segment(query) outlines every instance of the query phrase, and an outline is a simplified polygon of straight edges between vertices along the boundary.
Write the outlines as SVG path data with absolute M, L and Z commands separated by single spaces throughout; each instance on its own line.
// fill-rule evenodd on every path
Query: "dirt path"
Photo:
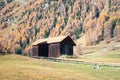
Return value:
M 91 62 L 83 61 L 79 59 L 66 59 L 58 58 L 54 58 L 40 57 L 33 57 L 31 58 L 41 59 L 48 60 L 48 61 L 61 62 L 67 63 L 80 64 L 90 64 L 102 66 L 116 67 L 120 67 L 120 63 L 115 63 L 111 62 L 113 63 L 109 62 Z

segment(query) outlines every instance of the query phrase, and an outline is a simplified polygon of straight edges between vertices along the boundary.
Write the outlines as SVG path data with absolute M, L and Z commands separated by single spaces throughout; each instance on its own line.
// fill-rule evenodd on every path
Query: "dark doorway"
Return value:
M 62 44 L 60 47 L 61 56 L 62 55 L 73 55 L 73 46 L 72 46 L 68 44 Z
M 39 56 L 48 57 L 48 45 L 46 44 L 40 44 L 39 47 Z

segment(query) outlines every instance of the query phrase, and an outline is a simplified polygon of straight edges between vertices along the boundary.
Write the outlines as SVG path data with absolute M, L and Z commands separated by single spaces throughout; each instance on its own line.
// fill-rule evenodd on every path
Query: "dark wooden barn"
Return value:
M 32 56 L 36 56 L 51 57 L 58 57 L 62 55 L 73 55 L 73 46 L 75 46 L 76 45 L 73 40 L 72 40 L 70 36 L 60 36 L 62 37 L 57 37 L 51 38 L 41 39 L 36 41 L 31 44 L 32 46 Z

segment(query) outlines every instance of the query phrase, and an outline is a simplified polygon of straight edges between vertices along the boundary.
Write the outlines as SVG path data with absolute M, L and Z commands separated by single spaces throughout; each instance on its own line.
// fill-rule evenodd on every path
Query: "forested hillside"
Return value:
M 93 45 L 97 44 L 102 41 L 106 41 L 104 42 L 108 43 L 111 41 L 120 41 L 120 0 L 0 0 L 0 51 L 6 52 L 27 53 L 30 49 L 30 44 L 38 39 L 50 37 L 60 36 L 65 35 L 69 35 L 76 41 L 79 46 L 79 44 L 86 45 Z

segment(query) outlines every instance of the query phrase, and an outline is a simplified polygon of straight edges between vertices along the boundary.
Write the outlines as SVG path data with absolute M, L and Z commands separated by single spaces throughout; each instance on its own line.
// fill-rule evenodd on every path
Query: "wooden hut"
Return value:
M 70 36 L 62 36 L 60 37 L 48 38 L 44 39 L 40 39 L 36 41 L 31 44 L 32 46 L 32 56 L 36 56 L 51 57 L 58 57 L 62 55 L 73 55 L 73 46 L 75 46 L 76 45 L 73 40 L 72 40 Z

